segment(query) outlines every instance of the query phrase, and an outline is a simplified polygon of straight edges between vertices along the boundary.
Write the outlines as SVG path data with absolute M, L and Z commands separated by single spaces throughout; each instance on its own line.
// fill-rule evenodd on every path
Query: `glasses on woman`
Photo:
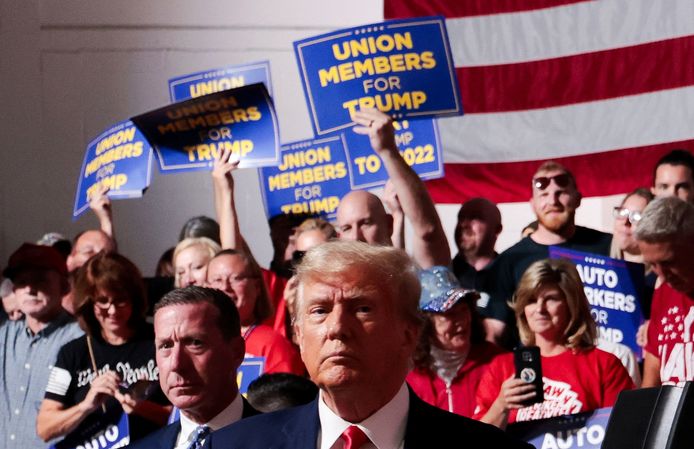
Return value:
M 103 296 L 93 298 L 93 304 L 98 308 L 102 310 L 108 310 L 112 305 L 117 309 L 126 307 L 130 305 L 130 301 L 121 298 L 115 299 Z
M 630 223 L 635 224 L 641 220 L 642 216 L 642 212 L 640 211 L 629 210 L 629 209 L 617 206 L 613 210 L 613 214 L 614 218 L 619 219 L 624 219 L 629 221 Z

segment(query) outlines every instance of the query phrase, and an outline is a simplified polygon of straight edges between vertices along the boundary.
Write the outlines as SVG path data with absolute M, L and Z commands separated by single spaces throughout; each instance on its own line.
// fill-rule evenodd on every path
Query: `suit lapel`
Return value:
M 170 425 L 165 428 L 161 438 L 158 438 L 157 441 L 158 447 L 162 449 L 172 449 L 175 447 L 178 436 L 181 428 L 180 421 L 176 421 Z
M 302 449 L 311 448 L 316 446 L 320 424 L 318 414 L 318 398 L 308 404 L 303 406 L 296 407 L 291 419 L 286 422 L 282 429 L 285 436 L 286 445 L 283 447 L 289 448 Z

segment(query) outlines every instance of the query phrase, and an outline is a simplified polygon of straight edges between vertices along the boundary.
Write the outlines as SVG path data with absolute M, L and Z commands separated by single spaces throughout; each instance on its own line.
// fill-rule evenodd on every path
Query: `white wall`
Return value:
M 89 213 L 74 223 L 70 220 L 77 176 L 87 141 L 118 120 L 167 104 L 167 80 L 173 76 L 228 65 L 269 59 L 283 142 L 311 138 L 311 129 L 292 49 L 295 40 L 340 28 L 382 20 L 382 0 L 294 0 L 290 2 L 266 0 L 243 1 L 99 0 L 0 0 L 0 141 L 3 145 L 0 155 L 0 266 L 21 242 L 35 240 L 48 231 L 58 231 L 70 236 L 97 223 Z M 114 206 L 116 229 L 121 251 L 136 262 L 146 274 L 151 274 L 160 254 L 175 243 L 181 225 L 190 216 L 213 213 L 209 174 L 199 173 L 159 176 L 155 169 L 151 187 L 142 200 L 117 201 Z M 267 263 L 272 255 L 255 170 L 242 170 L 237 176 L 239 210 L 242 229 L 261 263 Z M 516 241 L 522 227 L 533 219 L 527 204 L 502 206 L 505 230 L 498 245 L 503 249 Z M 609 208 L 615 200 L 586 200 L 577 220 L 602 229 L 609 229 Z M 452 235 L 458 206 L 439 206 L 448 235 Z

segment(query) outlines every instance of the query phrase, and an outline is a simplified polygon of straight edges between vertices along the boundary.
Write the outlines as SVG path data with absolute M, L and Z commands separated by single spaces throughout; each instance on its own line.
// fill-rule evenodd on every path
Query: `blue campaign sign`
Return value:
M 399 122 L 394 122 L 396 143 L 404 159 L 422 179 L 436 179 L 444 176 L 442 151 L 435 119 L 419 119 L 417 120 L 403 120 Z M 380 159 L 372 150 L 368 136 L 356 134 L 350 130 L 344 132 L 345 147 L 351 167 L 351 189 L 365 189 L 384 185 L 389 177 Z
M 69 448 L 80 449 L 92 448 L 105 449 L 112 449 L 126 447 L 130 442 L 128 415 L 122 411 L 117 422 L 113 424 L 109 424 L 106 428 L 94 434 L 90 437 L 82 442 L 78 443 L 74 445 L 70 444 Z M 53 445 L 49 446 L 49 449 L 69 449 L 61 441 Z
M 507 432 L 519 439 L 526 441 L 538 449 L 599 449 L 604 439 L 608 421 L 613 408 L 609 407 L 583 413 L 533 421 L 512 424 L 508 426 Z
M 282 146 L 280 166 L 259 169 L 261 190 L 266 212 L 268 218 L 287 213 L 299 214 L 303 213 L 321 215 L 330 219 L 334 217 L 341 198 L 350 192 L 349 169 L 342 134 L 320 139 L 302 141 Z
M 128 120 L 116 124 L 99 135 L 88 144 L 79 175 L 73 211 L 73 219 L 75 219 L 88 209 L 89 200 L 102 186 L 109 187 L 108 197 L 116 199 L 127 198 L 139 198 L 150 184 L 151 176 L 151 169 L 152 149 L 145 138 L 132 122 Z
M 279 135 L 278 122 L 272 101 L 264 84 L 258 83 L 214 93 L 177 103 L 131 118 L 147 138 L 157 153 L 161 172 L 204 170 L 211 170 L 216 154 L 225 149 L 230 150 L 235 158 L 240 159 L 239 167 L 254 167 L 276 165 L 279 161 Z
M 229 66 L 194 73 L 173 78 L 169 80 L 169 93 L 172 103 L 204 95 L 257 83 L 264 83 L 271 97 L 272 92 L 269 60 L 255 63 Z
M 244 395 L 247 393 L 249 384 L 262 375 L 264 371 L 265 361 L 265 357 L 245 357 L 237 373 L 237 383 L 239 388 L 239 392 Z
M 551 246 L 549 252 L 551 258 L 566 258 L 575 264 L 584 285 L 584 290 L 591 305 L 591 313 L 596 322 L 600 338 L 616 343 L 620 343 L 629 347 L 640 360 L 642 353 L 642 349 L 636 342 L 636 335 L 638 328 L 644 321 L 640 300 L 644 289 L 644 275 L 645 271 L 643 265 L 602 256 Z
M 438 16 L 384 22 L 341 30 L 295 42 L 294 47 L 315 135 L 323 135 L 341 130 L 351 125 L 350 112 L 373 106 L 397 119 L 454 115 L 461 115 L 463 110 L 444 19 Z

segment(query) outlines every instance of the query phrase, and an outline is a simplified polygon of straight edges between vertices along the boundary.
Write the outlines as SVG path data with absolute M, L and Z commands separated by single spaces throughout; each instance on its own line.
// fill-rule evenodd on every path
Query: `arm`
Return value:
M 405 250 L 404 228 L 405 223 L 403 211 L 393 185 L 392 181 L 388 180 L 385 185 L 382 199 L 393 219 L 393 232 L 391 236 L 393 247 Z
M 107 196 L 108 192 L 108 187 L 103 187 L 95 193 L 96 194 L 89 199 L 89 208 L 93 211 L 99 222 L 101 231 L 108 235 L 115 243 L 115 238 L 113 221 L 112 216 L 112 206 L 110 198 Z
M 119 379 L 115 372 L 110 371 L 95 378 L 84 400 L 73 406 L 66 409 L 64 404 L 58 401 L 50 399 L 43 399 L 37 416 L 36 425 L 37 435 L 45 441 L 63 436 L 74 430 L 86 417 L 100 408 L 108 396 L 115 396 Z
M 352 117 L 357 126 L 353 129 L 357 134 L 368 135 L 374 152 L 381 158 L 401 204 L 404 215 L 408 218 L 412 225 L 414 233 L 413 246 L 413 258 L 423 268 L 428 268 L 435 265 L 450 265 L 451 258 L 448 243 L 439 216 L 424 184 L 416 173 L 409 167 L 400 154 L 396 145 L 392 120 L 389 116 L 375 109 L 365 109 L 354 113 Z
M 243 249 L 245 245 L 241 235 L 235 206 L 234 193 L 234 182 L 232 173 L 238 166 L 239 161 L 234 161 L 230 150 L 224 149 L 215 160 L 212 173 L 214 197 L 215 208 L 220 228 L 220 238 L 222 249 L 234 249 L 239 250 Z
M 483 318 L 483 327 L 485 331 L 485 339 L 490 342 L 502 346 L 503 340 L 503 336 L 506 328 L 506 324 L 502 321 L 494 318 Z
M 166 424 L 168 418 L 171 412 L 171 406 L 166 406 L 147 400 L 137 400 L 129 394 L 122 394 L 116 391 L 115 397 L 120 402 L 123 409 L 127 414 L 133 414 L 149 420 L 162 426 Z
M 661 386 L 660 371 L 660 361 L 658 357 L 654 355 L 647 351 L 644 351 L 644 358 L 643 375 L 642 388 L 657 387 Z

